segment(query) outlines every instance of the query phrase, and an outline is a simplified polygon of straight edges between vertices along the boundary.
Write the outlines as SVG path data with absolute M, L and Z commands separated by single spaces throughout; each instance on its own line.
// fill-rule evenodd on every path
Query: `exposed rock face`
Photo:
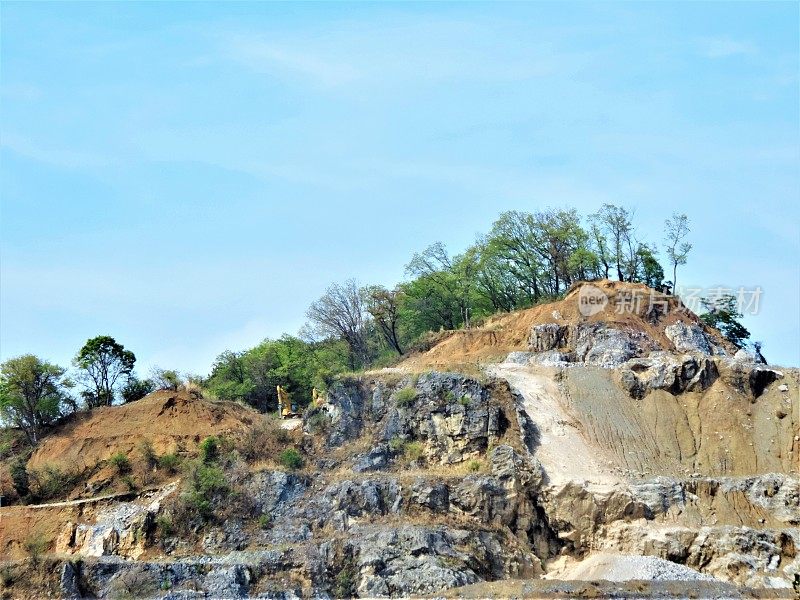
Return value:
M 651 350 L 657 349 L 656 345 L 640 332 L 613 327 L 600 322 L 593 323 L 580 323 L 576 325 L 561 325 L 554 323 L 536 325 L 531 328 L 528 345 L 530 351 L 541 355 L 529 358 L 529 362 L 552 364 L 563 362 L 578 362 L 606 368 L 612 368 L 636 356 L 640 356 Z M 556 352 L 566 348 L 567 352 Z
M 676 351 L 680 353 L 693 352 L 698 352 L 702 354 L 712 354 L 712 346 L 702 329 L 696 325 L 688 325 L 681 320 L 665 328 L 665 334 L 674 345 Z
M 771 401 L 790 408 L 797 377 L 792 372 L 784 379 L 785 391 L 769 384 L 784 375 L 762 366 L 720 356 L 699 326 L 670 326 L 668 338 L 682 353 L 668 352 L 638 333 L 600 323 L 570 325 L 546 324 L 530 332 L 531 353 L 515 354 L 510 370 L 536 373 L 539 379 L 514 380 L 517 392 L 504 380 L 475 378 L 451 373 L 396 374 L 384 379 L 346 379 L 334 385 L 323 407 L 328 426 L 315 434 L 305 422 L 306 469 L 291 473 L 269 469 L 246 472 L 240 481 L 250 514 L 231 514 L 203 525 L 185 540 L 156 540 L 154 522 L 161 509 L 156 496 L 98 511 L 94 522 L 75 520 L 64 529 L 58 551 L 82 554 L 87 560 L 65 563 L 57 572 L 63 597 L 259 598 L 400 597 L 439 593 L 449 588 L 504 579 L 538 577 L 563 555 L 580 559 L 601 550 L 651 556 L 639 561 L 654 578 L 724 579 L 738 584 L 788 586 L 800 571 L 800 482 L 795 475 L 776 473 L 740 476 L 702 476 L 684 468 L 710 464 L 707 446 L 718 442 L 722 453 L 748 441 L 727 440 L 728 429 L 707 431 L 710 422 L 696 417 L 745 407 L 759 413 L 761 437 L 776 437 L 785 449 L 788 414 L 777 416 Z M 164 560 L 136 560 L 148 546 L 168 554 Z M 581 453 L 596 453 L 589 469 L 571 470 Z M 644 472 L 651 464 L 676 466 L 667 477 Z M 637 474 L 621 474 L 619 466 L 641 465 Z M 763 452 L 752 469 L 765 469 Z M 746 396 L 736 396 L 729 384 Z
M 641 398 L 651 390 L 662 389 L 675 395 L 686 391 L 699 391 L 707 389 L 718 376 L 716 363 L 706 356 L 695 356 L 689 355 L 677 356 L 660 351 L 651 353 L 648 357 L 629 360 L 620 367 L 619 373 L 621 385 L 634 397 Z
M 555 323 L 546 323 L 548 324 L 537 325 L 532 327 L 529 336 L 528 347 L 530 351 L 538 353 L 565 347 L 569 344 L 570 330 L 568 326 Z

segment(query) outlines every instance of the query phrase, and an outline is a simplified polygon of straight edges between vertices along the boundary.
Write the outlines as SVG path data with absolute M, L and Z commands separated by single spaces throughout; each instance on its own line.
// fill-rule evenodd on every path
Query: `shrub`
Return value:
M 42 554 L 49 548 L 49 542 L 43 534 L 38 532 L 35 532 L 30 534 L 23 544 L 25 550 L 34 564 L 38 564 Z
M 219 453 L 219 439 L 215 436 L 208 436 L 199 444 L 200 454 L 200 458 L 202 462 L 208 464 L 215 461 L 218 457 Z
M 300 469 L 303 465 L 303 459 L 299 452 L 293 448 L 286 448 L 280 455 L 279 460 L 281 465 L 288 469 L 293 470 Z
M 415 461 L 420 459 L 422 455 L 424 449 L 422 444 L 419 441 L 409 442 L 410 443 L 405 444 L 404 451 L 405 457 L 410 461 Z
M 413 404 L 417 396 L 417 392 L 415 388 L 411 386 L 407 386 L 399 390 L 395 393 L 395 397 L 398 407 L 407 407 Z
M 201 462 L 195 462 L 190 468 L 187 488 L 182 496 L 184 503 L 206 520 L 213 515 L 213 507 L 214 501 L 225 497 L 231 491 L 223 472 L 217 465 L 211 465 Z
M 143 439 L 139 445 L 139 450 L 143 460 L 148 468 L 152 469 L 154 467 L 158 464 L 158 458 L 152 443 L 149 439 Z
M 38 470 L 34 470 L 30 474 L 35 484 L 35 488 L 32 494 L 37 501 L 45 500 L 64 496 L 68 492 L 75 481 L 75 476 L 63 472 L 57 467 L 53 465 L 46 465 Z
M 11 465 L 10 472 L 11 477 L 14 488 L 21 499 L 22 498 L 27 497 L 30 492 L 30 482 L 28 473 L 26 468 L 26 464 L 24 460 L 21 459 L 16 461 Z
M 401 452 L 404 448 L 406 443 L 404 439 L 399 437 L 393 437 L 389 442 L 390 449 L 394 452 Z
M 473 460 L 468 463 L 468 469 L 472 472 L 476 472 L 480 471 L 483 465 L 482 465 L 481 461 L 477 460 Z
M 181 462 L 180 456 L 176 453 L 170 453 L 162 455 L 158 459 L 158 468 L 163 469 L 169 473 L 176 473 Z
M 124 483 L 130 492 L 136 491 L 138 486 L 134 478 L 129 474 L 127 474 L 122 477 L 123 484 Z
M 269 527 L 271 520 L 270 516 L 266 514 L 263 514 L 258 517 L 258 524 L 261 529 L 265 529 Z
M 160 537 L 165 538 L 171 536 L 174 530 L 172 520 L 168 517 L 164 515 L 159 515 L 155 520 L 155 525 Z
M 335 598 L 353 598 L 355 591 L 355 576 L 353 564 L 346 564 L 342 568 L 336 576 L 334 582 L 333 590 Z
M 130 461 L 126 454 L 122 452 L 118 452 L 109 457 L 109 464 L 117 469 L 118 473 L 122 474 L 126 473 L 130 471 Z
M 453 402 L 455 399 L 455 395 L 453 391 L 452 390 L 448 390 L 444 395 L 444 399 L 448 402 Z
M 459 402 L 462 406 L 466 407 L 470 406 L 471 402 L 471 398 L 467 395 L 463 395 L 459 400 Z

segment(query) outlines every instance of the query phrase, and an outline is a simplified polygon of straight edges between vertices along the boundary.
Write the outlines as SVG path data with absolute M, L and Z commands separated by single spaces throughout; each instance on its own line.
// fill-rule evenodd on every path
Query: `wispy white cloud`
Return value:
M 313 52 L 298 50 L 272 42 L 262 36 L 237 34 L 228 37 L 226 47 L 226 53 L 229 58 L 258 73 L 268 73 L 281 72 L 299 75 L 326 86 L 335 86 L 347 84 L 358 78 L 360 74 L 357 68 L 345 62 L 326 59 Z
M 746 55 L 754 55 L 758 53 L 758 47 L 751 42 L 742 40 L 737 40 L 727 37 L 705 37 L 699 39 L 697 43 L 699 52 L 703 56 L 714 59 Z
M 57 167 L 71 169 L 107 167 L 112 162 L 109 157 L 94 153 L 72 148 L 65 148 L 50 144 L 41 144 L 31 138 L 10 133 L 3 132 L 0 142 L 0 147 L 24 157 Z

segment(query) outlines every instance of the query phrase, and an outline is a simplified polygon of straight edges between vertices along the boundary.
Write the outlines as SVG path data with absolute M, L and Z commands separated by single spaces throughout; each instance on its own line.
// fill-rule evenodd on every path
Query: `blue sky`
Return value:
M 694 251 L 678 279 L 698 286 L 762 286 L 760 313 L 745 320 L 771 362 L 800 365 L 800 208 L 800 124 L 798 120 L 798 3 L 449 4 L 2 3 L 0 154 L 0 357 L 32 352 L 66 365 L 88 336 L 110 333 L 138 355 L 144 374 L 153 365 L 205 374 L 221 350 L 243 348 L 301 327 L 306 307 L 330 282 L 354 277 L 364 284 L 400 281 L 411 254 L 438 239 L 460 251 L 503 210 L 571 206 L 588 215 L 606 201 L 633 207 L 643 236 L 659 241 L 663 221 L 673 210 L 690 214 Z

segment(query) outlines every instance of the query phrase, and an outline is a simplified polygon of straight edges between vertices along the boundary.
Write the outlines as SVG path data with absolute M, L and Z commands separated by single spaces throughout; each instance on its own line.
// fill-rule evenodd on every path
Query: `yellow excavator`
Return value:
M 278 385 L 277 387 L 278 405 L 278 410 L 282 419 L 300 418 L 300 414 L 292 410 L 292 406 L 289 394 L 282 386 Z

